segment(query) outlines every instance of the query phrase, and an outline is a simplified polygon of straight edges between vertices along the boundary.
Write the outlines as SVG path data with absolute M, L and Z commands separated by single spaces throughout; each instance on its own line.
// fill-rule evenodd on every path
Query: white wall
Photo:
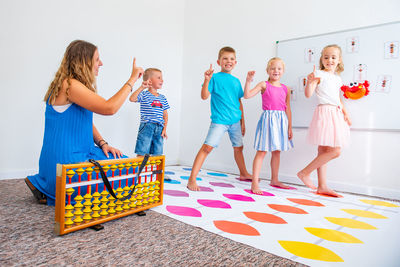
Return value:
M 0 109 L 0 139 L 2 151 L 0 158 L 0 178 L 21 178 L 37 171 L 44 126 L 44 105 L 42 98 L 60 62 L 66 47 L 70 41 L 80 38 L 92 42 L 98 46 L 103 63 L 98 80 L 99 94 L 108 99 L 129 78 L 132 57 L 136 56 L 138 64 L 146 68 L 154 66 L 162 69 L 165 81 L 163 91 L 171 105 L 168 132 L 169 138 L 164 145 L 168 163 L 191 164 L 207 133 L 210 113 L 209 102 L 200 100 L 200 88 L 206 68 L 213 63 L 217 71 L 216 60 L 218 49 L 227 44 L 237 49 L 238 64 L 233 73 L 243 81 L 249 69 L 257 70 L 255 81 L 267 79 L 264 72 L 266 61 L 275 54 L 275 41 L 378 24 L 400 20 L 400 4 L 399 0 L 333 1 L 308 0 L 304 1 L 223 0 L 213 1 L 155 0 L 141 1 L 135 0 L 95 1 L 14 0 L 0 2 L 0 91 L 2 95 Z M 368 132 L 352 131 L 353 145 L 342 152 L 342 156 L 329 164 L 329 181 L 336 189 L 400 198 L 400 166 L 397 162 L 400 146 L 400 132 Z M 139 107 L 127 101 L 118 113 L 112 117 L 95 116 L 96 125 L 106 140 L 132 157 L 139 120 Z M 313 158 L 316 149 L 304 142 L 306 129 L 294 129 L 295 149 L 282 154 L 280 171 L 283 181 L 296 182 L 295 173 Z M 244 101 L 247 132 L 244 140 L 246 163 L 250 172 L 255 151 L 252 146 L 255 129 L 261 110 L 261 102 L 259 97 Z M 214 150 L 206 161 L 204 167 L 222 171 L 237 172 L 230 143 L 226 137 L 218 149 Z M 262 177 L 267 178 L 269 173 L 267 158 L 263 168 Z
M 236 48 L 238 64 L 232 73 L 244 82 L 248 70 L 257 70 L 254 83 L 266 79 L 265 69 L 267 60 L 275 55 L 275 41 L 385 23 L 400 20 L 400 4 L 399 0 L 333 1 L 309 0 L 305 1 L 222 0 L 217 1 L 206 0 L 202 1 L 186 1 L 185 16 L 183 80 L 182 103 L 182 122 L 180 163 L 187 165 L 191 165 L 206 136 L 210 120 L 209 100 L 204 101 L 199 97 L 204 72 L 212 62 L 216 71 L 220 71 L 216 63 L 218 50 L 223 46 L 228 45 Z M 400 199 L 400 167 L 398 163 L 400 147 L 400 132 L 352 131 L 352 145 L 343 151 L 342 156 L 328 164 L 328 179 L 331 186 L 339 190 L 391 197 Z M 316 153 L 316 148 L 305 143 L 306 129 L 294 129 L 294 138 L 295 148 L 289 152 L 282 153 L 280 173 L 282 181 L 298 183 L 296 173 L 312 160 Z M 249 100 L 243 100 L 247 132 L 245 138 L 245 157 L 248 170 L 252 170 L 252 161 L 254 156 L 253 141 L 256 125 L 261 112 L 261 98 L 255 97 Z M 238 173 L 229 139 L 226 135 L 221 145 L 210 154 L 203 167 L 223 171 Z M 264 162 L 261 177 L 269 179 L 269 155 Z M 288 72 L 291 66 L 287 66 Z
M 2 152 L 0 156 L 0 178 L 20 178 L 37 172 L 44 127 L 44 111 L 45 105 L 42 99 L 60 63 L 66 47 L 72 40 L 83 39 L 91 42 L 98 46 L 100 57 L 104 64 L 101 68 L 97 82 L 99 94 L 108 99 L 126 82 L 130 75 L 133 56 L 137 58 L 137 64 L 143 68 L 156 67 L 163 70 L 164 82 L 162 93 L 166 95 L 171 107 L 169 111 L 170 121 L 167 132 L 170 138 L 166 141 L 164 152 L 168 155 L 167 162 L 177 163 L 180 132 L 180 111 L 182 75 L 183 37 L 183 0 L 153 0 L 141 1 L 121 0 L 109 1 L 87 0 L 83 1 L 75 0 L 66 1 L 50 0 L 15 0 L 0 2 L 0 86 L 1 94 L 0 117 L 1 121 L 0 139 Z M 129 156 L 134 156 L 134 149 L 139 121 L 139 105 L 127 101 L 116 115 L 108 117 L 95 115 L 94 121 L 96 126 L 106 140 Z

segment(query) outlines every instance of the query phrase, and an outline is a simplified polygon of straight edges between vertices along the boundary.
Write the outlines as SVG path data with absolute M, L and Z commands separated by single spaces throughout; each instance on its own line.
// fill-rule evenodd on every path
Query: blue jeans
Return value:
M 225 133 L 226 132 L 228 132 L 231 142 L 233 147 L 239 147 L 243 146 L 241 127 L 240 120 L 239 122 L 229 125 L 219 124 L 215 123 L 211 123 L 206 139 L 204 143 L 205 144 L 214 147 L 214 148 L 218 146 L 220 142 L 222 137 Z
M 141 155 L 149 154 L 154 155 L 163 155 L 163 138 L 161 135 L 163 129 L 163 125 L 155 123 L 148 122 L 144 123 L 140 123 L 136 144 L 135 151 L 136 154 Z

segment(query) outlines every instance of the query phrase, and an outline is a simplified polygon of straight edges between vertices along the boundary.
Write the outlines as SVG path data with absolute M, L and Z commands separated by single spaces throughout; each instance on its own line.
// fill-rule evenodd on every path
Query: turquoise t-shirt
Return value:
M 213 75 L 209 83 L 208 89 L 211 95 L 211 119 L 213 123 L 222 124 L 228 125 L 236 123 L 241 119 L 242 113 L 240 109 L 240 104 L 239 100 L 243 95 L 243 91 L 242 86 L 239 79 L 230 74 L 222 72 L 220 72 Z

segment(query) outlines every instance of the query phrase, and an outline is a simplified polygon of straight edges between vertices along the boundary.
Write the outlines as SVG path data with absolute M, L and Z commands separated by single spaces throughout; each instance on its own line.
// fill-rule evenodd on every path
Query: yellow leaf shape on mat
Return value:
M 376 200 L 364 199 L 360 199 L 360 201 L 365 203 L 368 204 L 380 206 L 391 207 L 400 207 L 400 206 L 393 203 L 388 202 L 386 201 Z
M 359 229 L 372 230 L 377 229 L 377 228 L 367 223 L 360 221 L 352 219 L 346 218 L 327 217 L 326 217 L 325 218 L 332 223 L 342 226 L 350 228 Z
M 344 211 L 352 215 L 358 216 L 361 217 L 369 218 L 380 219 L 387 219 L 387 217 L 377 213 L 369 211 L 362 210 L 356 209 L 341 209 Z
M 335 242 L 352 243 L 363 243 L 363 242 L 351 235 L 340 231 L 329 229 L 320 228 L 306 227 L 305 229 L 310 233 L 318 237 L 326 240 Z
M 220 230 L 229 233 L 233 234 L 237 234 L 251 236 L 259 236 L 260 234 L 255 228 L 249 225 L 243 223 L 237 222 L 228 221 L 222 220 L 218 220 L 220 221 L 214 221 L 214 225 Z
M 333 262 L 343 262 L 342 258 L 341 258 L 336 254 L 330 250 L 325 248 L 321 246 L 310 243 L 294 241 L 278 241 L 283 248 L 289 252 L 297 256 L 304 258 L 322 261 Z

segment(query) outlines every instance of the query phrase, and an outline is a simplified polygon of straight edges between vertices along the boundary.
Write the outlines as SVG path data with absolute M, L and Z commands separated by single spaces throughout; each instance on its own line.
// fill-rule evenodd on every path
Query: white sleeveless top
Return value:
M 315 91 L 318 98 L 318 104 L 328 104 L 342 107 L 340 100 L 340 89 L 343 84 L 341 77 L 335 74 L 330 73 L 325 71 L 317 70 L 315 76 L 320 78 L 320 82 L 317 86 Z
M 62 113 L 69 108 L 72 104 L 71 102 L 70 104 L 62 105 L 54 105 L 52 106 L 54 110 L 58 112 L 58 113 Z

